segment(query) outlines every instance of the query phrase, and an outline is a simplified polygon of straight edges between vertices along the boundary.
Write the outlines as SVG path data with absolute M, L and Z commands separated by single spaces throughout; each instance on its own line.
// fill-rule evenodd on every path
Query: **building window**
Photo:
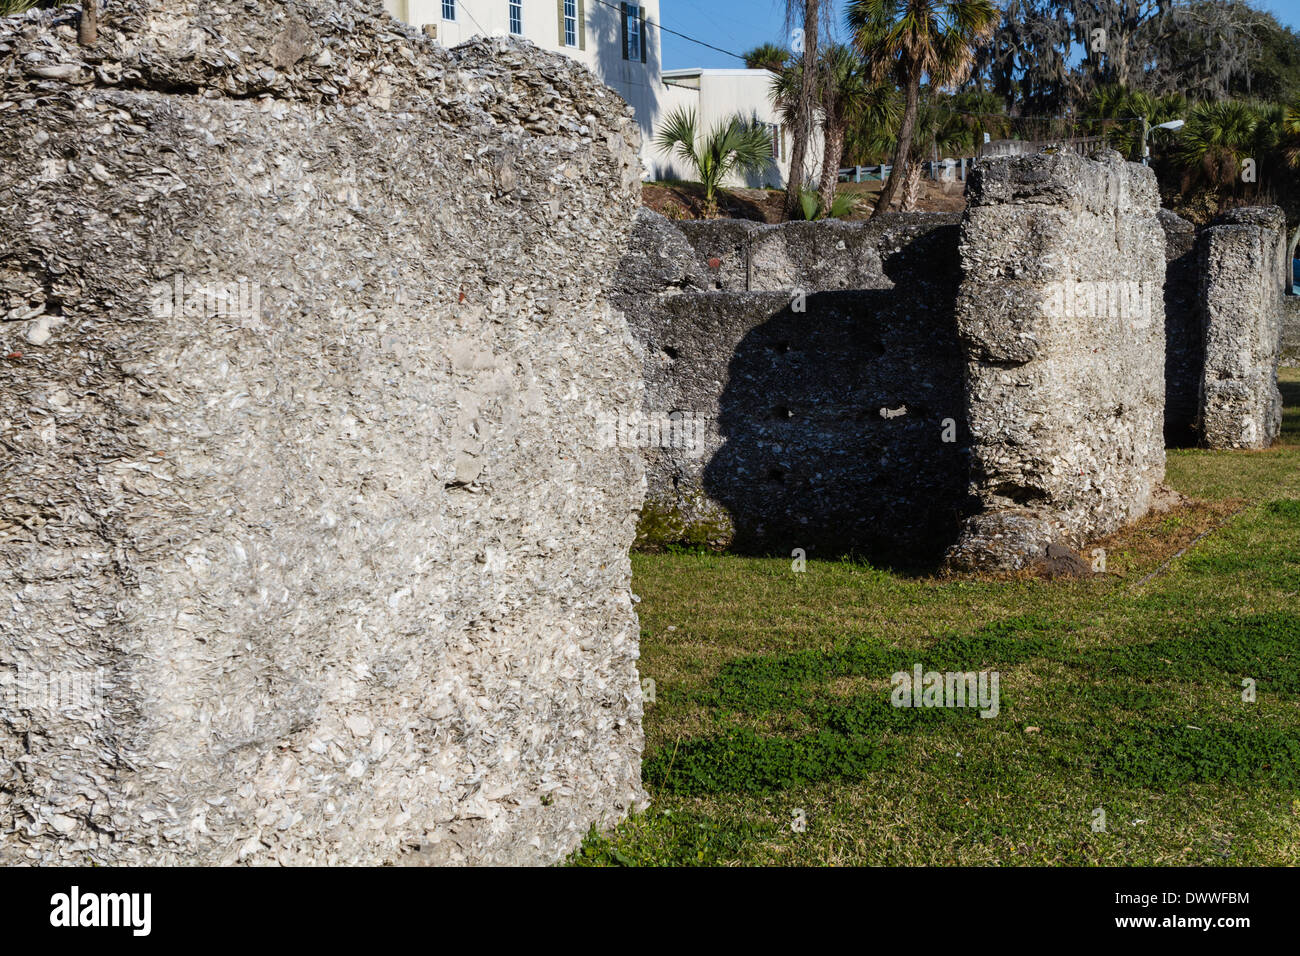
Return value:
M 564 31 L 564 41 L 566 46 L 573 47 L 578 46 L 577 0 L 564 0 L 563 9 Z
M 523 31 L 522 24 L 522 0 L 510 0 L 509 5 L 509 29 L 511 34 L 516 35 L 522 35 Z
M 644 15 L 643 10 L 640 6 L 624 2 L 622 9 L 623 59 L 628 60 L 646 62 L 645 52 L 643 31 Z
M 776 124 L 767 124 L 767 127 L 772 145 L 772 157 L 779 162 L 783 160 L 781 136 L 782 129 L 780 125 Z
M 442 16 L 443 20 L 456 21 L 456 0 L 442 0 L 441 6 L 442 8 Z

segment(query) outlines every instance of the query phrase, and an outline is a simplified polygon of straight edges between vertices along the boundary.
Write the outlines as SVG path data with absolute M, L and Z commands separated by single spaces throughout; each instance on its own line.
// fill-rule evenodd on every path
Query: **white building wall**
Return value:
M 791 145 L 789 130 L 782 128 L 780 116 L 771 99 L 772 72 L 762 69 L 687 69 L 664 71 L 663 78 L 673 96 L 671 104 L 665 99 L 665 114 L 683 104 L 696 109 L 702 134 L 737 114 L 749 121 L 756 121 L 773 128 L 777 139 L 773 166 L 763 172 L 744 175 L 734 171 L 727 178 L 725 185 L 755 188 L 765 187 L 784 188 L 789 173 Z M 657 154 L 656 160 L 657 171 L 664 174 L 655 178 L 690 179 L 695 174 L 683 167 L 682 162 Z M 822 138 L 815 135 L 806 166 L 806 179 L 817 180 L 822 159 Z
M 643 137 L 642 156 L 644 171 L 648 176 L 655 153 L 652 142 L 662 113 L 660 102 L 665 90 L 660 78 L 662 65 L 659 30 L 659 0 L 639 0 L 645 22 L 645 61 L 624 59 L 621 3 L 617 0 L 573 0 L 581 27 L 575 45 L 568 45 L 560 16 L 565 0 L 521 0 L 522 37 L 545 49 L 561 52 L 587 65 L 633 107 Z M 393 16 L 419 28 L 431 26 L 439 43 L 451 47 L 481 35 L 510 36 L 509 0 L 454 0 L 455 20 L 443 19 L 443 0 L 384 0 L 384 6 Z
M 697 174 L 659 151 L 653 141 L 666 116 L 681 105 L 697 109 L 703 130 L 736 113 L 774 125 L 780 122 L 770 98 L 771 72 L 764 70 L 662 70 L 659 0 L 640 0 L 645 23 L 645 61 L 624 59 L 621 4 L 618 0 L 573 0 L 582 29 L 575 45 L 568 45 L 560 16 L 565 0 L 521 0 L 522 37 L 545 49 L 561 52 L 587 65 L 633 107 L 643 138 L 641 154 L 644 179 L 694 179 Z M 383 0 L 388 13 L 420 29 L 427 26 L 441 44 L 452 47 L 479 35 L 510 35 L 510 0 L 454 0 L 454 19 L 443 18 L 444 0 Z M 790 146 L 788 133 L 780 133 L 780 157 L 768 171 L 743 177 L 733 172 L 726 185 L 783 188 L 789 171 Z M 807 174 L 814 180 L 820 169 L 821 142 L 815 139 Z

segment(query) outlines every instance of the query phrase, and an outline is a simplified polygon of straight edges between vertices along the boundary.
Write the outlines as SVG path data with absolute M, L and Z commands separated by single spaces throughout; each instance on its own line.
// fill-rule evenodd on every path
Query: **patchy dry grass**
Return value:
M 1194 500 L 1106 539 L 1108 574 L 1089 580 L 988 581 L 905 577 L 855 561 L 811 561 L 800 575 L 785 560 L 709 555 L 635 555 L 633 562 L 642 623 L 642 675 L 656 680 L 657 699 L 647 707 L 645 778 L 655 804 L 607 836 L 591 835 L 571 861 L 582 864 L 1129 864 L 1300 864 L 1300 372 L 1282 370 L 1287 412 L 1282 443 L 1262 453 L 1170 451 L 1169 484 Z M 986 720 L 973 710 L 899 710 L 888 705 L 890 673 L 917 663 L 938 670 L 998 670 L 1001 712 Z M 1245 679 L 1254 681 L 1255 701 L 1242 700 Z

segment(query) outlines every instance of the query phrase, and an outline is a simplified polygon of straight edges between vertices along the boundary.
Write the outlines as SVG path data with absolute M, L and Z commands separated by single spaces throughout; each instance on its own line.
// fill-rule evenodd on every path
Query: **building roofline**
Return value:
M 685 68 L 669 70 L 661 70 L 661 76 L 669 78 L 683 78 L 706 75 L 711 76 L 742 76 L 765 73 L 775 75 L 765 69 Z

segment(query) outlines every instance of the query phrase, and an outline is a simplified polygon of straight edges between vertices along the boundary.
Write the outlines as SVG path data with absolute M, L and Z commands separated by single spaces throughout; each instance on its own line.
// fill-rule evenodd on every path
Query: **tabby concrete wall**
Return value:
M 1280 364 L 1289 367 L 1300 367 L 1300 296 L 1292 295 L 1285 297 L 1283 301 L 1283 324 L 1280 353 Z
M 953 569 L 1014 570 L 1044 560 L 1051 545 L 1075 548 L 1146 513 L 1164 476 L 1164 318 L 1165 234 L 1158 218 L 1158 192 L 1154 172 L 1110 152 L 1088 160 L 1071 153 L 998 159 L 979 164 L 969 184 L 961 237 L 962 281 L 957 308 L 958 325 L 966 348 L 966 391 L 972 440 L 971 487 L 980 504 L 947 557 Z
M 1198 423 L 1201 443 L 1208 448 L 1267 448 L 1277 439 L 1282 420 L 1282 400 L 1276 378 L 1283 327 L 1284 296 L 1290 280 L 1290 263 L 1286 248 L 1285 217 L 1278 207 L 1232 209 L 1203 232 L 1199 240 L 1200 292 L 1204 329 L 1204 367 L 1200 385 Z
M 106 6 L 93 58 L 74 42 L 74 6 L 0 20 L 0 342 L 0 608 L 0 863 L 232 863 L 547 862 L 573 848 L 591 824 L 610 824 L 640 800 L 641 703 L 628 555 L 644 485 L 639 455 L 603 439 L 603 418 L 629 414 L 641 401 L 635 345 L 605 295 L 638 201 L 637 131 L 624 103 L 566 58 L 496 40 L 444 51 L 368 4 L 322 0 L 262 4 L 120 0 Z
M 972 229 L 989 222 L 1003 231 L 974 232 L 958 251 L 958 216 L 901 214 L 868 223 L 670 222 L 644 210 L 618 276 L 616 300 L 640 341 L 647 388 L 641 430 L 627 441 L 644 448 L 649 486 L 639 543 L 687 542 L 807 554 L 852 548 L 893 559 L 925 559 L 954 545 L 964 521 L 982 506 L 991 514 L 967 527 L 970 554 L 954 551 L 954 566 L 1015 567 L 1038 559 L 1047 542 L 1074 547 L 1143 513 L 1163 472 L 1163 445 L 1196 443 L 1206 362 L 1204 250 L 1212 234 L 1165 210 L 1153 210 L 1149 174 L 1070 156 L 1056 164 L 1028 156 L 1024 172 L 986 173 L 1026 179 L 978 196 Z M 1218 266 L 1219 281 L 1259 275 L 1255 261 L 1237 257 Z M 970 488 L 970 411 L 973 402 L 985 436 Z M 968 339 L 957 336 L 958 281 L 965 270 Z M 996 528 L 1000 513 L 1032 536 Z M 1232 318 L 1246 335 L 1258 313 Z M 1268 358 L 1261 355 L 1256 379 L 1269 379 Z M 1078 312 L 1074 294 L 1092 311 Z M 974 375 L 970 394 L 960 383 Z
M 770 226 L 732 221 L 672 223 L 644 209 L 620 273 L 615 304 L 627 313 L 643 350 L 646 426 L 639 435 L 646 454 L 649 493 L 642 521 L 642 544 L 681 540 L 755 550 L 828 554 L 852 548 L 893 560 L 939 555 L 956 533 L 963 511 L 967 468 L 960 352 L 953 312 L 957 282 L 956 215 L 900 214 L 867 223 L 819 222 Z

